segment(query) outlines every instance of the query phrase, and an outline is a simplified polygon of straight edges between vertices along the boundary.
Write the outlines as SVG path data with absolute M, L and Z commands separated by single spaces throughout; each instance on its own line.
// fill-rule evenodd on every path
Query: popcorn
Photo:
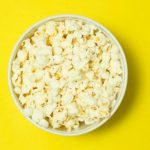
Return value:
M 22 50 L 18 51 L 18 54 L 17 55 L 20 62 L 22 62 L 26 60 L 27 58 L 27 52 Z
M 102 55 L 102 60 L 107 63 L 108 61 L 109 63 L 110 57 L 110 53 L 108 52 L 103 52 Z
M 45 128 L 48 128 L 49 124 L 49 122 L 47 120 L 43 119 L 42 118 L 39 122 L 39 125 Z
M 40 47 L 40 46 L 44 46 L 46 44 L 46 40 L 44 35 L 42 34 L 44 33 L 39 32 L 35 32 L 35 35 L 31 38 L 32 40 L 35 44 L 36 45 Z
M 122 71 L 119 60 L 114 60 L 116 61 L 111 60 L 110 63 L 111 70 L 110 70 L 112 74 L 121 74 L 122 72 Z
M 65 120 L 67 116 L 67 112 L 65 111 L 60 111 L 59 109 L 55 111 L 54 112 L 52 120 L 52 122 L 51 122 L 53 126 L 54 124 L 54 128 L 57 128 L 61 126 L 61 125 Z M 58 110 L 59 110 L 59 111 L 58 112 Z
M 39 123 L 40 120 L 43 119 L 43 114 L 41 110 L 35 109 L 33 112 L 32 118 L 34 122 Z
M 23 85 L 21 90 L 22 94 L 25 94 L 29 93 L 29 92 L 31 88 L 31 87 L 26 84 Z
M 59 83 L 56 79 L 52 79 L 50 80 L 51 88 L 54 89 L 58 89 L 59 87 Z
M 87 111 L 89 118 L 93 119 L 98 118 L 99 118 L 99 109 L 96 107 L 91 108 L 87 109 Z
M 61 63 L 62 59 L 61 55 L 56 55 L 52 58 L 55 60 L 53 60 L 55 64 L 57 64 Z
M 21 94 L 19 96 L 19 101 L 23 107 L 24 104 L 26 104 L 27 99 Z M 28 109 L 28 108 L 27 107 L 27 109 Z
M 57 129 L 64 128 L 69 131 L 79 128 L 81 124 L 89 125 L 100 121 L 109 116 L 111 109 L 115 106 L 122 82 L 122 68 L 121 55 L 118 47 L 114 44 L 112 40 L 107 37 L 100 28 L 92 24 L 73 19 L 66 19 L 59 21 L 50 21 L 42 25 L 36 30 L 32 36 L 24 40 L 19 48 L 15 59 L 12 64 L 12 83 L 14 87 L 14 91 L 23 109 L 23 113 L 39 125 L 45 128 L 55 128 Z
M 91 47 L 90 48 L 95 46 L 95 42 L 93 40 L 89 40 L 87 43 L 87 47 Z
M 21 79 L 18 72 L 15 72 L 12 76 L 12 82 L 15 86 L 19 86 L 20 85 Z
M 78 30 L 80 28 L 78 24 L 77 24 L 75 20 L 66 20 L 65 22 L 65 26 L 67 30 L 71 31 Z
M 82 79 L 81 78 L 80 72 L 76 70 L 70 70 L 68 73 L 68 75 L 69 79 L 73 81 L 78 80 Z
M 109 72 L 105 71 L 102 71 L 102 73 L 100 75 L 102 79 L 108 79 L 109 77 Z
M 100 118 L 107 117 L 109 114 L 109 107 L 105 106 L 101 106 L 100 109 Z
M 21 47 L 22 45 L 24 49 L 28 51 L 29 51 L 32 46 L 31 43 L 30 39 L 26 39 L 22 42 Z
M 33 96 L 36 101 L 37 105 L 43 105 L 41 104 L 45 103 L 45 94 L 38 92 L 33 95 Z
M 49 58 L 46 56 L 39 55 L 37 56 L 35 62 L 36 60 L 36 65 L 40 67 L 45 67 L 48 63 L 49 62 Z
M 89 106 L 96 104 L 96 100 L 90 95 L 86 92 L 83 92 L 79 94 L 79 99 L 77 101 L 78 104 L 84 107 Z
M 105 35 L 101 32 L 97 32 L 96 35 L 99 37 L 100 41 L 99 39 L 98 44 L 104 46 L 106 43 L 106 39 Z
M 94 76 L 94 73 L 91 71 L 90 71 L 86 73 L 86 75 L 89 80 L 93 80 Z
M 54 50 L 56 55 L 60 55 L 62 52 L 62 48 L 58 46 L 53 48 L 55 49 Z
M 72 92 L 67 91 L 62 97 L 62 99 L 64 103 L 65 104 L 69 103 L 71 100 L 72 102 L 73 96 L 71 93 Z
M 16 86 L 14 89 L 14 90 L 16 94 L 20 94 L 21 93 L 21 89 L 20 88 Z
M 19 59 L 15 59 L 13 62 L 12 67 L 12 71 L 15 72 L 18 70 L 20 70 L 20 63 Z
M 51 40 L 51 44 L 55 47 L 59 47 L 61 45 L 60 38 L 59 36 L 55 36 L 57 37 L 52 37 Z
M 56 104 L 52 103 L 53 104 L 49 104 L 44 107 L 44 114 L 48 117 L 50 117 L 51 113 L 55 110 L 56 106 Z
M 75 122 L 72 118 L 71 120 L 66 121 L 64 124 L 64 126 L 68 129 L 66 130 L 71 131 L 72 128 L 74 128 Z
M 46 33 L 49 35 L 55 34 L 56 32 L 55 28 L 56 30 L 56 23 L 51 21 L 51 22 L 46 23 L 44 30 L 45 29 L 46 29 Z
M 25 116 L 30 117 L 32 116 L 32 109 L 30 108 L 25 108 L 23 111 L 25 115 Z
M 77 107 L 75 103 L 71 103 L 67 105 L 68 112 L 71 116 L 77 114 L 78 112 L 78 111 Z

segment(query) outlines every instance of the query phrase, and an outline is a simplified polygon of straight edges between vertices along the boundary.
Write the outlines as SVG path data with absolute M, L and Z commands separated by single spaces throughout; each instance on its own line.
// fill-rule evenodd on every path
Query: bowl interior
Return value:
M 31 118 L 25 117 L 29 120 L 35 125 L 44 130 L 56 134 L 69 136 L 78 135 L 89 132 L 95 129 L 105 123 L 115 112 L 119 106 L 122 100 L 126 89 L 127 81 L 127 65 L 125 55 L 122 48 L 119 43 L 116 39 L 108 30 L 98 23 L 94 21 L 87 18 L 75 15 L 60 15 L 58 16 L 50 17 L 43 20 L 37 23 L 28 29 L 20 38 L 16 44 L 12 52 L 11 57 L 9 62 L 8 73 L 8 79 L 10 91 L 14 101 L 17 106 L 22 113 L 22 108 L 20 104 L 19 103 L 17 95 L 13 92 L 13 86 L 11 80 L 12 72 L 11 70 L 12 62 L 16 56 L 17 51 L 22 41 L 26 38 L 32 36 L 38 27 L 47 22 L 51 20 L 57 21 L 59 20 L 72 19 L 81 20 L 84 22 L 93 24 L 102 29 L 103 33 L 115 43 L 118 47 L 120 51 L 121 57 L 121 61 L 123 69 L 123 81 L 121 87 L 121 89 L 118 95 L 117 102 L 110 113 L 110 115 L 102 120 L 98 122 L 91 125 L 85 126 L 87 125 L 81 126 L 81 128 L 69 132 L 62 130 L 58 130 L 50 128 L 46 129 L 33 122 Z

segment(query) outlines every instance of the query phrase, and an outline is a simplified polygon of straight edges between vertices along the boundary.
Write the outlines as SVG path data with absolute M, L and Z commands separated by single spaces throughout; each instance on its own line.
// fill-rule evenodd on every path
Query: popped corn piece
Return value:
M 109 63 L 110 57 L 110 53 L 108 52 L 103 52 L 102 55 L 102 60 L 107 63 L 108 61 Z
M 100 74 L 101 78 L 104 79 L 108 79 L 109 77 L 109 72 L 107 71 L 102 71 Z
M 21 93 L 24 94 L 30 93 L 29 92 L 31 89 L 31 87 L 26 84 L 22 85 Z
M 14 89 L 14 90 L 16 94 L 20 94 L 21 92 L 21 91 L 20 87 L 17 87 L 17 85 Z
M 36 65 L 39 67 L 45 67 L 49 62 L 49 57 L 47 56 L 40 55 L 36 56 L 35 62 L 36 60 Z
M 23 111 L 25 115 L 25 116 L 30 117 L 32 116 L 32 112 L 33 113 L 31 108 L 27 108 L 23 109 Z
M 45 128 L 48 128 L 49 127 L 49 123 L 46 119 L 42 119 L 39 121 L 39 125 L 40 125 Z
M 52 118 L 51 123 L 52 127 L 55 129 L 56 128 L 60 128 L 61 126 L 61 125 L 57 120 L 53 119 Z
M 112 74 L 121 74 L 122 72 L 121 65 L 120 67 L 120 63 L 117 59 L 116 61 L 111 60 L 110 63 L 111 70 L 110 70 Z
M 45 103 L 46 99 L 45 94 L 41 93 L 42 92 L 37 92 L 36 94 L 35 92 L 33 96 L 36 101 L 37 106 L 38 105 L 43 105 L 41 104 Z
M 25 105 L 27 101 L 27 97 L 26 99 L 21 93 L 19 96 L 19 101 L 23 107 L 24 103 Z
M 78 112 L 78 111 L 77 107 L 75 103 L 71 103 L 67 105 L 68 112 L 71 116 L 77 114 Z
M 62 52 L 62 48 L 57 46 L 58 47 L 54 47 L 54 51 L 56 55 L 60 55 Z
M 56 55 L 52 58 L 55 60 L 53 60 L 55 64 L 57 64 L 61 63 L 62 59 L 61 55 Z
M 21 81 L 21 77 L 20 77 L 18 72 L 15 72 L 12 76 L 12 81 L 13 85 L 18 86 L 22 83 L 20 83 Z
M 34 36 L 31 37 L 31 40 L 35 45 L 39 47 L 47 45 L 46 44 L 46 36 L 44 32 L 36 31 L 35 30 Z
M 45 30 L 46 34 L 51 35 L 56 34 L 56 23 L 52 21 L 51 21 L 47 23 L 46 22 L 45 28 L 46 32 Z
M 78 30 L 80 28 L 78 24 L 77 24 L 75 20 L 66 20 L 65 23 L 65 28 L 70 31 Z
M 90 48 L 95 46 L 95 42 L 92 40 L 90 40 L 86 43 L 87 47 L 91 47 Z
M 31 41 L 28 37 L 27 39 L 23 40 L 21 44 L 21 48 L 22 46 L 24 50 L 25 49 L 27 51 L 29 51 L 30 50 L 32 46 Z
M 51 79 L 50 82 L 51 88 L 54 89 L 58 89 L 59 87 L 59 81 L 55 79 Z
M 99 116 L 99 112 L 100 114 L 99 109 L 98 107 L 92 107 L 90 108 L 89 108 L 86 110 L 89 118 L 93 119 L 97 118 L 98 120 Z
M 70 91 L 66 91 L 66 93 L 62 96 L 62 100 L 64 103 L 65 104 L 66 104 L 72 101 L 73 97 L 73 96 Z
M 40 110 L 37 109 L 33 110 L 33 113 L 32 118 L 35 123 L 39 123 L 40 120 L 43 119 L 44 115 L 43 117 L 43 112 Z
M 50 116 L 55 109 L 56 108 L 56 104 L 52 103 L 47 105 L 44 107 L 44 112 L 45 116 L 50 117 Z
M 109 107 L 103 106 L 101 106 L 100 109 L 100 118 L 103 118 L 108 116 L 109 114 Z
M 97 32 L 96 35 L 99 37 L 100 41 L 99 39 L 98 44 L 104 46 L 106 43 L 106 39 L 105 35 L 101 32 Z
M 18 58 L 17 58 L 13 61 L 12 66 L 12 70 L 14 73 L 18 70 L 20 70 L 20 62 Z
M 27 58 L 27 52 L 22 50 L 20 50 L 17 55 L 18 58 L 20 62 L 22 62 L 26 60 Z
M 83 92 L 79 94 L 79 98 L 81 98 L 76 102 L 83 106 L 86 107 L 84 106 L 88 106 L 96 104 L 96 100 L 90 95 L 87 93 Z
M 93 80 L 94 74 L 92 71 L 90 71 L 86 73 L 86 75 L 89 80 Z
M 54 112 L 51 124 L 53 124 L 51 125 L 55 127 L 53 128 L 58 128 L 62 125 L 65 120 L 67 116 L 66 117 L 67 113 L 68 112 L 64 111 L 59 112 L 61 111 L 54 111 Z M 58 107 L 58 109 L 59 109 L 59 108 Z
M 80 80 L 82 78 L 79 71 L 75 70 L 70 70 L 68 73 L 68 77 L 71 81 Z
M 66 130 L 71 131 L 72 128 L 74 128 L 75 123 L 74 119 L 71 119 L 67 121 L 64 123 L 64 126 L 68 129 Z

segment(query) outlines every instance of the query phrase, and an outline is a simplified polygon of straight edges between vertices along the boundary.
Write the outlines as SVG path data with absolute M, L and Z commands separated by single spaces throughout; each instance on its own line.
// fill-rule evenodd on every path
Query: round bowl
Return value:
M 12 68 L 12 63 L 16 55 L 18 48 L 23 40 L 28 37 L 32 35 L 32 34 L 38 27 L 47 22 L 51 20 L 56 20 L 73 19 L 82 20 L 83 22 L 87 22 L 97 26 L 98 27 L 102 29 L 102 30 L 106 35 L 109 38 L 117 45 L 120 51 L 122 64 L 123 68 L 123 79 L 120 92 L 119 92 L 116 104 L 115 105 L 112 109 L 109 116 L 103 119 L 103 120 L 88 126 L 85 126 L 76 130 L 70 131 L 63 131 L 55 129 L 49 128 L 48 129 L 44 128 L 37 124 L 33 122 L 31 118 L 29 118 L 24 115 L 31 123 L 40 128 L 48 132 L 60 135 L 67 136 L 72 136 L 84 134 L 94 130 L 99 127 L 103 125 L 107 120 L 111 118 L 114 113 L 115 113 L 122 101 L 126 90 L 127 84 L 128 72 L 127 68 L 127 64 L 125 56 L 123 49 L 117 40 L 112 33 L 100 24 L 88 18 L 76 15 L 56 15 L 58 16 L 49 17 L 41 21 L 40 21 L 32 26 L 22 34 L 22 35 L 17 42 L 12 51 L 11 56 L 9 61 L 8 70 L 8 80 L 10 92 L 13 99 L 16 105 L 23 114 L 23 110 L 20 104 L 16 95 L 13 90 L 13 87 L 11 79 L 12 75 L 11 66 Z

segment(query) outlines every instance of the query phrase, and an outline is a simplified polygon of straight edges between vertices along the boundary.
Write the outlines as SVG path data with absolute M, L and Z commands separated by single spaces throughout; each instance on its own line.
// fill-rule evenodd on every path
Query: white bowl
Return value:
M 72 136 L 84 134 L 94 130 L 104 124 L 107 120 L 111 118 L 111 116 L 115 113 L 122 101 L 126 90 L 128 74 L 127 68 L 127 64 L 124 52 L 121 46 L 117 40 L 112 34 L 112 33 L 100 24 L 92 20 L 85 17 L 80 16 L 76 15 L 59 15 L 57 16 L 49 17 L 37 23 L 32 26 L 26 31 L 23 34 L 19 39 L 15 46 L 14 47 L 9 61 L 8 72 L 8 80 L 10 92 L 14 101 L 16 105 L 23 114 L 23 111 L 21 105 L 20 105 L 17 97 L 13 90 L 13 87 L 11 79 L 12 73 L 11 69 L 12 63 L 16 55 L 17 50 L 23 39 L 30 36 L 38 27 L 47 22 L 51 20 L 58 20 L 67 19 L 69 18 L 81 20 L 85 22 L 91 23 L 101 28 L 104 33 L 118 46 L 122 59 L 121 59 L 123 67 L 123 81 L 121 86 L 121 90 L 118 96 L 117 102 L 107 118 L 105 118 L 101 121 L 97 123 L 87 126 L 85 126 L 76 130 L 70 131 L 72 132 L 58 130 L 56 129 L 49 128 L 49 129 L 44 128 L 37 124 L 32 121 L 33 120 L 29 118 L 24 115 L 30 122 L 40 128 L 48 132 L 60 135 L 68 136 Z

